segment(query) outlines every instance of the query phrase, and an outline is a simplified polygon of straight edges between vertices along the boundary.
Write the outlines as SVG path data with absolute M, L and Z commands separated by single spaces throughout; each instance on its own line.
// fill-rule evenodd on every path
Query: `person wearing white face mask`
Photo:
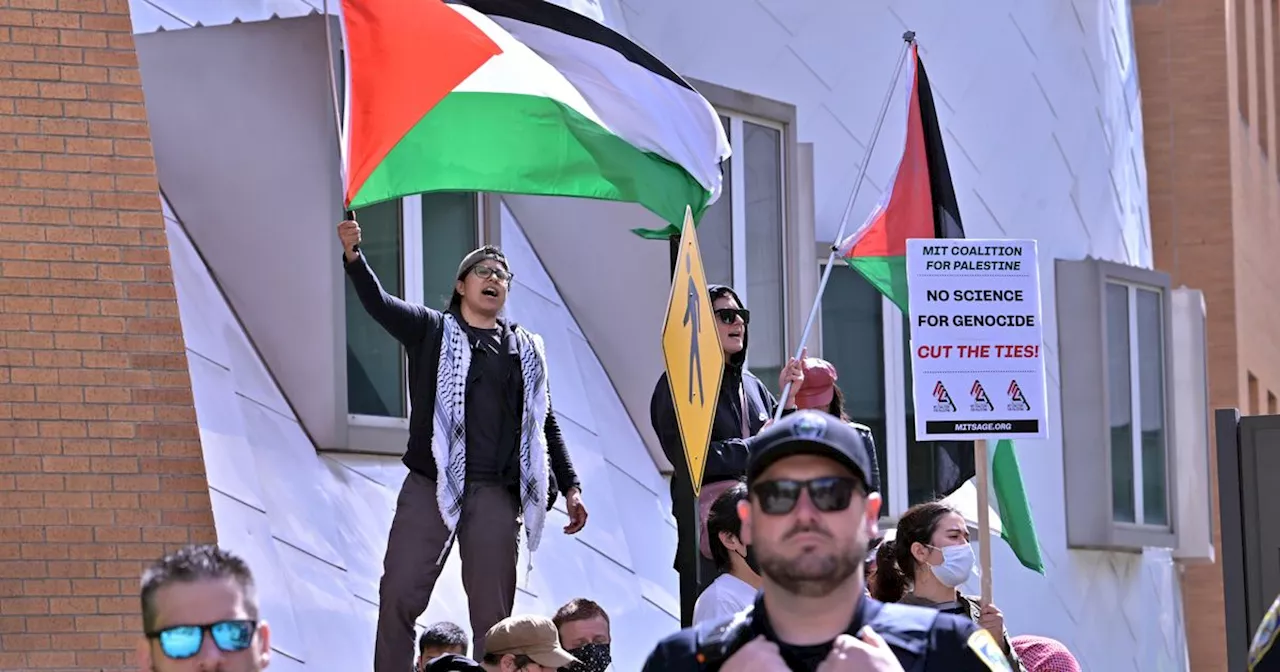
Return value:
M 941 501 L 918 504 L 908 509 L 899 520 L 894 540 L 882 543 L 876 554 L 877 575 L 871 593 L 876 600 L 935 608 L 944 612 L 968 617 L 991 634 L 999 644 L 1014 671 L 1026 671 L 1011 645 L 1002 614 L 994 604 L 982 605 L 978 597 L 964 595 L 958 589 L 974 572 L 976 558 L 969 541 L 968 527 L 962 515 L 953 506 Z

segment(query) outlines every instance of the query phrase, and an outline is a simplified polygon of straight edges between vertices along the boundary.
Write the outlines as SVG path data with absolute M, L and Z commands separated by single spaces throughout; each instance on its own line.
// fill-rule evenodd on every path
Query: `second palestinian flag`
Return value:
M 943 144 L 942 135 L 929 82 L 916 45 L 911 44 L 906 85 L 908 89 L 908 116 L 904 151 L 890 188 L 875 209 L 868 222 L 857 232 L 839 244 L 840 253 L 849 265 L 900 308 L 905 315 L 909 312 L 906 271 L 906 241 L 910 238 L 963 238 L 964 234 Z

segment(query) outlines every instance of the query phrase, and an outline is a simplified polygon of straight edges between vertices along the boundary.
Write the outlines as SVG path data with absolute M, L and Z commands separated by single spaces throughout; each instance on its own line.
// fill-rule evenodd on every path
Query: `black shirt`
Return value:
M 403 462 L 411 470 L 435 480 L 438 474 L 432 450 L 434 406 L 444 313 L 421 305 L 408 303 L 385 292 L 361 253 L 352 261 L 344 261 L 344 268 L 366 312 L 392 336 L 404 346 L 408 362 L 408 383 L 410 401 L 409 436 Z M 523 413 L 523 393 L 516 341 L 512 331 L 514 325 L 502 323 L 503 344 L 513 356 L 506 376 L 515 378 L 516 384 L 507 386 L 507 394 L 500 407 L 506 409 L 515 403 L 515 412 L 499 413 L 509 422 L 514 439 L 499 429 L 495 445 L 506 443 L 518 455 L 518 440 Z M 544 431 L 552 475 L 560 493 L 581 487 L 561 434 L 550 397 Z M 493 422 L 493 416 L 480 409 L 468 408 L 466 420 L 469 440 L 478 426 Z M 473 365 L 468 372 L 469 385 L 480 371 Z M 504 463 L 505 459 L 498 455 L 490 464 Z M 462 326 L 466 322 L 455 312 L 454 316 Z M 489 381 L 502 380 L 491 375 L 482 377 Z M 467 402 L 470 407 L 474 391 L 469 391 Z M 476 399 L 495 398 L 490 395 L 477 395 Z M 471 452 L 468 452 L 469 476 L 471 472 Z M 513 456 L 508 464 L 519 463 Z M 514 478 L 518 479 L 518 469 L 514 469 Z
M 468 374 L 466 404 L 467 480 L 516 485 L 519 478 L 518 452 L 519 426 L 523 405 L 523 381 L 519 375 L 518 354 L 513 337 L 509 343 L 501 330 L 471 327 L 462 322 L 471 342 L 472 358 Z

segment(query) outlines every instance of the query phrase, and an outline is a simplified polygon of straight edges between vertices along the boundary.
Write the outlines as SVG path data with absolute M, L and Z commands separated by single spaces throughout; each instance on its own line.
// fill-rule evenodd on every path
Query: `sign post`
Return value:
M 991 560 L 989 515 L 990 461 L 988 440 L 1047 437 L 1047 396 L 1045 384 L 1037 246 L 1035 240 L 908 239 L 907 254 L 913 391 L 917 440 L 974 440 L 977 477 L 982 602 L 989 605 L 991 598 Z

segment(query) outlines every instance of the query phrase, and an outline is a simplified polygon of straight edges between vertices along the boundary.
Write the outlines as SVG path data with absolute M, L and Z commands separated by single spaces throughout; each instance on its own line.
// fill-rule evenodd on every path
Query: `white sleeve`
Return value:
M 719 584 L 713 583 L 706 588 L 695 603 L 693 618 L 693 623 L 697 624 L 708 620 L 715 621 L 727 619 L 747 607 L 741 604 L 727 591 L 721 590 Z

